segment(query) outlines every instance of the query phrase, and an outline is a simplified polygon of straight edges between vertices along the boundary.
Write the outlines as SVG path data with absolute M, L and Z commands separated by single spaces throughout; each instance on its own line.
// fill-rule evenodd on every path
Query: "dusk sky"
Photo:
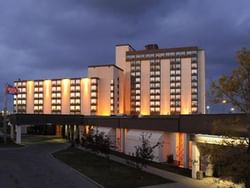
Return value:
M 162 48 L 189 46 L 197 46 L 204 49 L 206 53 L 206 76 L 207 84 L 222 74 L 230 72 L 235 66 L 235 54 L 238 49 L 243 47 L 250 48 L 250 0 L 219 0 L 215 1 L 207 0 L 154 0 L 61 0 L 44 0 L 40 1 L 28 0 L 0 0 L 0 69 L 1 73 L 0 84 L 11 83 L 19 78 L 24 80 L 31 79 L 43 79 L 73 77 L 83 77 L 87 75 L 86 69 L 88 65 L 99 64 L 110 64 L 115 63 L 115 44 L 128 43 L 136 49 L 143 49 L 145 44 L 156 43 Z

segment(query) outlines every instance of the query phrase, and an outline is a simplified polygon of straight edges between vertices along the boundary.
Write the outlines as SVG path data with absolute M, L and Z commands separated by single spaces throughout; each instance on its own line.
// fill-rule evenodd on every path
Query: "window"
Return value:
M 176 81 L 180 81 L 181 79 L 181 77 L 180 76 L 176 76 Z
M 96 99 L 91 99 L 91 103 L 94 104 L 96 104 Z
M 96 92 L 91 92 L 91 97 L 96 97 L 97 96 Z
M 97 79 L 93 78 L 95 79 L 91 79 L 91 84 L 97 84 Z
M 92 85 L 91 88 L 91 90 L 96 90 L 97 89 L 96 85 Z

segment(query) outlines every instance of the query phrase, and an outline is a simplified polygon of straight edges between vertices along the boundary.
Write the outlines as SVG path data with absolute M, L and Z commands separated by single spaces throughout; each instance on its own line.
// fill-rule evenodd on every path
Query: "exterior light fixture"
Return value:
M 232 108 L 231 106 L 230 111 L 232 114 L 235 110 L 235 108 L 233 107 Z

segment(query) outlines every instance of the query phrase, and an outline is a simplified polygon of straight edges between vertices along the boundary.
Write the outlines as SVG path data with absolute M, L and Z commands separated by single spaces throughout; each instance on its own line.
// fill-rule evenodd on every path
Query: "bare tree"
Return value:
M 158 142 L 155 144 L 151 146 L 150 139 L 152 135 L 153 134 L 145 134 L 143 133 L 140 138 L 141 144 L 142 145 L 135 146 L 136 151 L 135 155 L 136 161 L 136 166 L 141 169 L 142 167 L 146 167 L 148 163 L 154 159 L 154 155 L 153 153 L 155 148 L 156 148 L 160 146 L 160 142 Z

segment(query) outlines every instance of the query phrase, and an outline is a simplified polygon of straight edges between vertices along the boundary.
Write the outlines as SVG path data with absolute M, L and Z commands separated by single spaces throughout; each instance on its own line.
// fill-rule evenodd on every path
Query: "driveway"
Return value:
M 46 143 L 29 144 L 22 148 L 12 149 L 0 149 L 0 187 L 3 188 L 58 188 L 56 187 L 65 188 L 96 188 L 97 186 L 86 178 L 82 176 L 76 171 L 59 161 L 53 158 L 50 154 L 51 152 L 56 151 L 62 149 L 68 145 L 61 143 L 48 143 L 44 142 Z

